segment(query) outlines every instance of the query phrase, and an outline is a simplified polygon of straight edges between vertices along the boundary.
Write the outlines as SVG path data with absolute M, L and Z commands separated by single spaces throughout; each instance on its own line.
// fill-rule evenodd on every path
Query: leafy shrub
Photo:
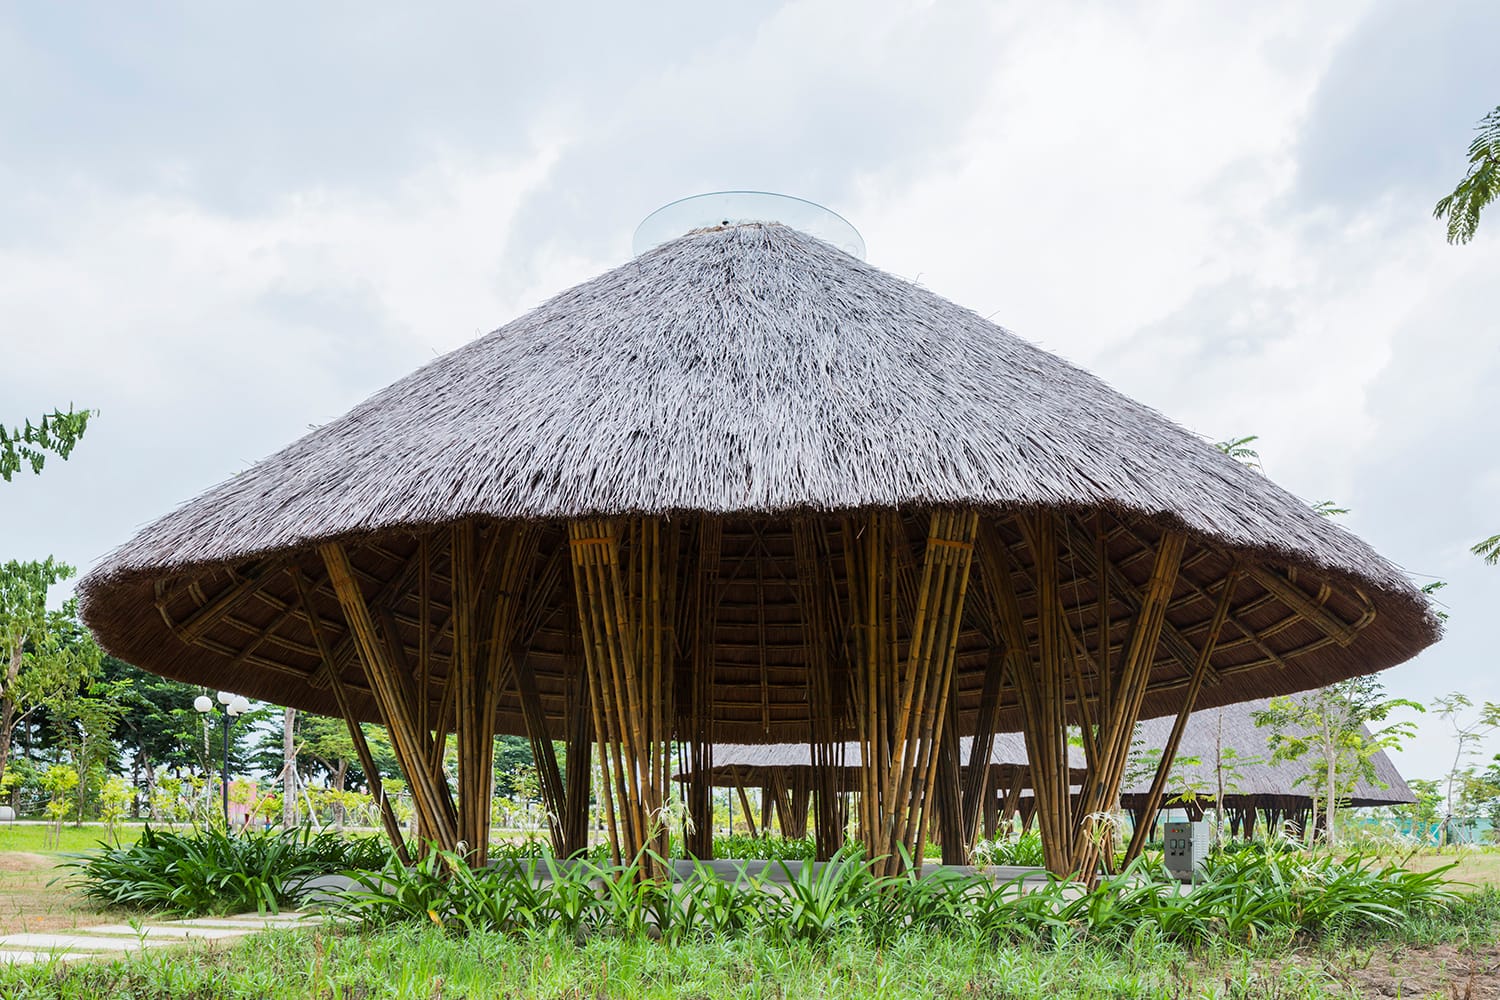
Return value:
M 1045 864 L 1040 834 L 1032 830 L 1010 840 L 1002 839 L 982 841 L 975 845 L 973 856 L 975 864 L 1004 865 L 1039 867 Z
M 1247 942 L 1267 935 L 1336 934 L 1360 928 L 1390 927 L 1413 915 L 1443 913 L 1455 900 L 1445 887 L 1444 870 L 1420 874 L 1361 858 L 1337 859 L 1248 851 L 1218 855 L 1191 893 L 1162 875 L 1155 863 L 1140 861 L 1085 893 L 1074 883 L 1050 877 L 1038 884 L 1004 883 L 939 868 L 893 876 L 874 875 L 855 846 L 823 864 L 804 864 L 796 871 L 769 864 L 762 874 L 720 878 L 702 864 L 681 880 L 642 879 L 640 862 L 618 865 L 593 859 L 557 860 L 543 848 L 541 855 L 486 868 L 470 868 L 460 856 L 434 851 L 411 869 L 392 862 L 379 870 L 355 874 L 361 888 L 345 894 L 339 908 L 366 923 L 431 922 L 456 931 L 525 934 L 648 936 L 677 941 L 753 932 L 780 942 L 822 942 L 850 932 L 885 941 L 909 931 L 978 933 L 992 940 L 1060 943 L 1082 935 L 1125 944 L 1143 935 L 1193 946 L 1218 938 Z
M 815 856 L 815 843 L 809 838 L 796 839 L 736 834 L 729 836 L 715 837 L 713 843 L 714 856 L 718 858 L 769 860 L 812 860 Z
M 64 863 L 75 871 L 67 883 L 93 901 L 105 905 L 171 912 L 187 916 L 250 911 L 273 912 L 293 903 L 302 884 L 312 877 L 350 870 L 382 867 L 389 852 L 383 839 L 374 837 L 347 839 L 332 833 L 314 833 L 307 827 L 275 832 L 247 832 L 236 836 L 212 829 L 181 833 L 159 831 L 147 826 L 136 843 L 122 848 L 101 843 L 100 848 Z

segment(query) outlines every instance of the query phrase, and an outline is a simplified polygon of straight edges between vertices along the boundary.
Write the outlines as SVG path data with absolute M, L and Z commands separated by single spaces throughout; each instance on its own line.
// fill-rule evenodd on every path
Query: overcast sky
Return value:
M 763 187 L 824 202 L 862 230 L 871 263 L 924 284 L 1074 361 L 1210 439 L 1257 433 L 1268 474 L 1304 497 L 1350 506 L 1347 524 L 1423 582 L 1447 579 L 1448 639 L 1385 678 L 1392 693 L 1425 701 L 1452 689 L 1500 701 L 1495 639 L 1500 577 L 1466 550 L 1500 528 L 1500 206 L 1468 247 L 1448 247 L 1430 208 L 1461 176 L 1473 124 L 1500 101 L 1500 3 L 1325 2 L 961 4 L 842 3 L 421 5 L 24 3 L 0 6 L 0 420 L 10 423 L 70 402 L 102 411 L 72 460 L 0 488 L 0 558 L 62 557 L 85 568 L 148 521 L 337 415 L 397 377 L 628 257 L 634 225 L 663 202 L 706 190 Z M 1410 777 L 1441 774 L 1452 751 L 1438 718 L 1397 762 Z

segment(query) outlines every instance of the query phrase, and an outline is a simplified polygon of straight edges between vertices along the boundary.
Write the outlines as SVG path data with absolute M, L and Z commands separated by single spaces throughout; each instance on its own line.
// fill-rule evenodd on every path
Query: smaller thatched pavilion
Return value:
M 711 787 L 734 789 L 753 831 L 755 820 L 747 790 L 760 789 L 760 830 L 769 830 L 773 813 L 783 837 L 808 837 L 809 807 L 817 784 L 812 749 L 808 744 L 717 744 L 713 749 L 713 764 L 703 776 Z M 991 737 L 988 767 L 982 776 L 973 774 L 971 763 L 962 766 L 962 781 L 977 788 L 974 815 L 965 815 L 965 825 L 958 837 L 939 835 L 948 863 L 966 863 L 980 825 L 986 838 L 995 837 L 1000 817 L 1016 813 L 1023 791 L 1030 788 L 1030 772 L 1024 736 L 1012 732 Z M 836 783 L 842 797 L 832 815 L 847 817 L 847 796 L 857 789 L 861 764 L 859 743 L 847 742 L 838 758 L 844 761 Z M 839 822 L 828 829 L 814 828 L 819 858 L 829 856 L 842 845 L 843 825 Z M 1070 747 L 1067 754 L 1071 780 L 1082 781 L 1088 769 L 1082 750 Z M 973 762 L 974 738 L 964 736 L 960 741 L 960 760 Z M 683 785 L 692 782 L 698 775 L 689 769 L 674 776 Z
M 1198 763 L 1177 767 L 1158 808 L 1149 808 L 1150 782 L 1143 780 L 1122 790 L 1121 806 L 1131 813 L 1137 828 L 1154 826 L 1161 808 L 1180 807 L 1195 819 L 1218 798 L 1217 762 L 1225 759 L 1223 807 L 1233 836 L 1253 837 L 1258 819 L 1263 819 L 1270 829 L 1287 823 L 1303 831 L 1312 813 L 1312 789 L 1299 779 L 1308 771 L 1305 762 L 1272 761 L 1271 729 L 1255 725 L 1254 714 L 1269 707 L 1269 698 L 1192 713 L 1184 726 L 1176 756 L 1196 759 Z M 1414 803 L 1415 796 L 1388 756 L 1381 751 L 1372 758 L 1375 781 L 1361 779 L 1341 805 L 1359 808 Z M 1147 747 L 1169 746 L 1172 719 L 1153 719 L 1140 724 L 1139 743 Z

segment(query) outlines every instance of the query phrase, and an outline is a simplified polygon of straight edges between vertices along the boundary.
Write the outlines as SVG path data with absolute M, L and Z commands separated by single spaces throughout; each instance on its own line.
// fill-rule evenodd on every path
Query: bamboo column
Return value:
M 1045 866 L 1051 871 L 1065 876 L 1073 871 L 1071 852 L 1072 815 L 1067 768 L 1067 734 L 1064 710 L 1064 679 L 1061 660 L 1054 655 L 1031 657 L 1032 643 L 1027 635 L 1013 576 L 1017 569 L 996 524 L 987 520 L 979 532 L 979 550 L 986 593 L 991 601 L 991 617 L 1003 635 L 1009 659 L 1009 676 L 1013 679 L 1023 716 L 1033 797 L 1028 811 L 1023 811 L 1024 829 L 1029 829 L 1034 818 L 1041 831 Z M 1038 571 L 1036 585 L 1038 606 L 1054 607 L 1056 594 L 1055 537 L 1049 526 L 1033 535 L 1035 562 L 1053 567 L 1044 580 Z M 1041 614 L 1038 622 L 1056 621 L 1053 615 Z M 1048 654 L 1056 654 L 1055 642 L 1048 648 Z
M 991 649 L 986 668 L 967 771 L 964 777 L 962 795 L 962 834 L 971 851 L 978 832 L 983 803 L 994 798 L 995 791 L 991 779 L 989 762 L 993 752 L 994 734 L 1006 672 L 1007 659 L 1003 644 Z
M 400 642 L 396 635 L 387 635 L 383 643 L 345 551 L 339 543 L 325 543 L 319 547 L 330 581 L 341 606 L 360 661 L 400 765 L 409 782 L 422 832 L 444 850 L 455 850 L 458 840 L 457 819 L 450 792 L 429 767 L 430 739 L 417 728 L 410 679 L 399 673 L 392 664 L 389 648 Z
M 662 813 L 670 781 L 670 745 L 676 640 L 674 633 L 677 556 L 676 527 L 651 518 L 635 518 L 627 521 L 591 520 L 570 522 L 570 552 L 600 760 L 603 795 L 616 860 L 640 860 L 646 875 L 658 875 L 667 853 L 667 832 Z
M 514 674 L 513 649 L 523 590 L 531 578 L 538 536 L 534 527 L 525 523 L 492 525 L 484 532 L 471 521 L 456 523 L 450 530 L 450 570 L 452 578 L 453 653 L 451 671 L 455 704 L 454 729 L 458 752 L 459 780 L 459 836 L 470 856 L 482 865 L 487 859 L 493 795 L 493 763 L 496 704 L 509 676 Z
M 1062 565 L 1057 529 L 1069 530 L 1057 514 L 1019 515 L 1016 520 L 1031 555 L 1037 626 L 1035 669 L 1013 673 L 1026 728 L 1037 823 L 1042 836 L 1047 867 L 1056 874 L 1094 879 L 1108 831 L 1098 823 L 1117 798 L 1132 737 L 1151 676 L 1187 538 L 1180 532 L 1164 531 L 1156 546 L 1151 575 L 1140 593 L 1137 610 L 1118 668 L 1110 660 L 1107 607 L 1101 606 L 1096 653 L 1091 658 L 1070 628 L 1059 603 Z M 994 526 L 981 533 L 981 552 L 987 587 L 994 603 L 993 614 L 1011 646 L 1026 642 L 1009 551 Z M 1089 767 L 1077 800 L 1071 795 L 1067 762 L 1068 690 L 1072 688 L 1074 718 L 1082 728 Z M 1083 663 L 1092 659 L 1096 681 L 1092 693 L 1083 676 Z M 1101 543 L 1097 577 L 1105 580 L 1111 567 Z M 1068 553 L 1076 571 L 1079 549 Z
M 566 740 L 565 789 L 563 825 L 564 837 L 563 856 L 570 857 L 588 851 L 589 828 L 588 824 L 591 784 L 593 727 L 586 673 L 578 656 L 573 655 L 568 658 L 577 673 L 568 707 L 570 722 Z
M 781 826 L 784 837 L 796 839 L 806 838 L 808 834 L 808 820 L 811 797 L 810 775 L 800 770 L 791 784 L 787 798 L 787 809 L 781 816 Z
M 1125 859 L 1126 865 L 1140 857 L 1147 842 L 1156 815 L 1160 809 L 1165 790 L 1187 723 L 1209 670 L 1213 654 L 1225 623 L 1231 611 L 1233 595 L 1241 575 L 1237 564 L 1225 580 L 1207 633 L 1198 654 L 1187 690 L 1161 755 L 1142 810 L 1151 821 L 1136 826 L 1126 851 Z
M 939 510 L 931 514 L 919 581 L 913 585 L 911 622 L 901 630 L 897 612 L 901 602 L 900 547 L 906 546 L 901 519 L 891 512 L 873 512 L 846 519 L 843 528 L 852 619 L 854 623 L 856 728 L 861 744 L 861 837 L 878 870 L 899 871 L 904 850 L 920 868 L 928 813 L 928 790 L 934 785 L 952 681 L 957 642 L 978 519 L 973 512 Z
M 964 827 L 964 809 L 959 740 L 955 721 L 956 706 L 950 704 L 937 753 L 936 781 L 930 795 L 935 801 L 936 826 L 943 864 L 964 865 L 972 861 L 972 842 Z
M 835 672 L 837 637 L 840 627 L 829 565 L 827 537 L 822 524 L 804 516 L 792 522 L 798 603 L 801 611 L 805 657 L 808 673 L 808 706 L 810 726 L 811 795 L 815 814 L 815 859 L 827 860 L 842 848 L 847 810 L 844 795 L 844 744 L 839 733 L 848 717 L 848 687 Z M 803 806 L 801 824 L 805 834 L 807 809 Z
M 716 518 L 702 517 L 697 525 L 697 546 L 691 598 L 691 661 L 688 681 L 687 754 L 689 776 L 685 792 L 690 828 L 685 838 L 688 855 L 703 860 L 713 858 L 713 792 L 712 781 L 714 734 L 713 694 L 714 690 L 714 635 L 721 592 L 719 579 L 722 539 L 722 523 Z
M 1003 799 L 1000 817 L 1006 824 L 1006 835 L 1008 840 L 1012 830 L 1012 820 L 1018 810 L 1022 791 L 1030 779 L 1030 768 L 1024 766 L 1017 769 L 1011 786 L 1007 791 Z
M 295 566 L 288 569 L 297 593 L 301 612 L 308 625 L 330 681 L 340 713 L 346 723 L 371 794 L 379 806 L 383 824 L 396 855 L 403 864 L 409 864 L 411 859 L 406 847 L 400 824 L 384 791 L 380 775 L 367 741 L 353 710 L 340 672 L 337 668 L 320 618 L 313 603 L 310 589 L 300 571 Z

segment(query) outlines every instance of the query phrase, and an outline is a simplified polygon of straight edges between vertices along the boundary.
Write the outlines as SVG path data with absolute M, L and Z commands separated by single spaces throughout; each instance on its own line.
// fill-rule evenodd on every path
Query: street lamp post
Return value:
M 223 812 L 226 834 L 230 829 L 228 773 L 229 741 L 231 725 L 250 708 L 248 698 L 225 691 L 218 691 L 217 699 L 223 722 L 223 755 L 221 781 Z M 207 695 L 201 695 L 194 700 L 195 710 L 206 715 L 216 710 L 214 703 Z

